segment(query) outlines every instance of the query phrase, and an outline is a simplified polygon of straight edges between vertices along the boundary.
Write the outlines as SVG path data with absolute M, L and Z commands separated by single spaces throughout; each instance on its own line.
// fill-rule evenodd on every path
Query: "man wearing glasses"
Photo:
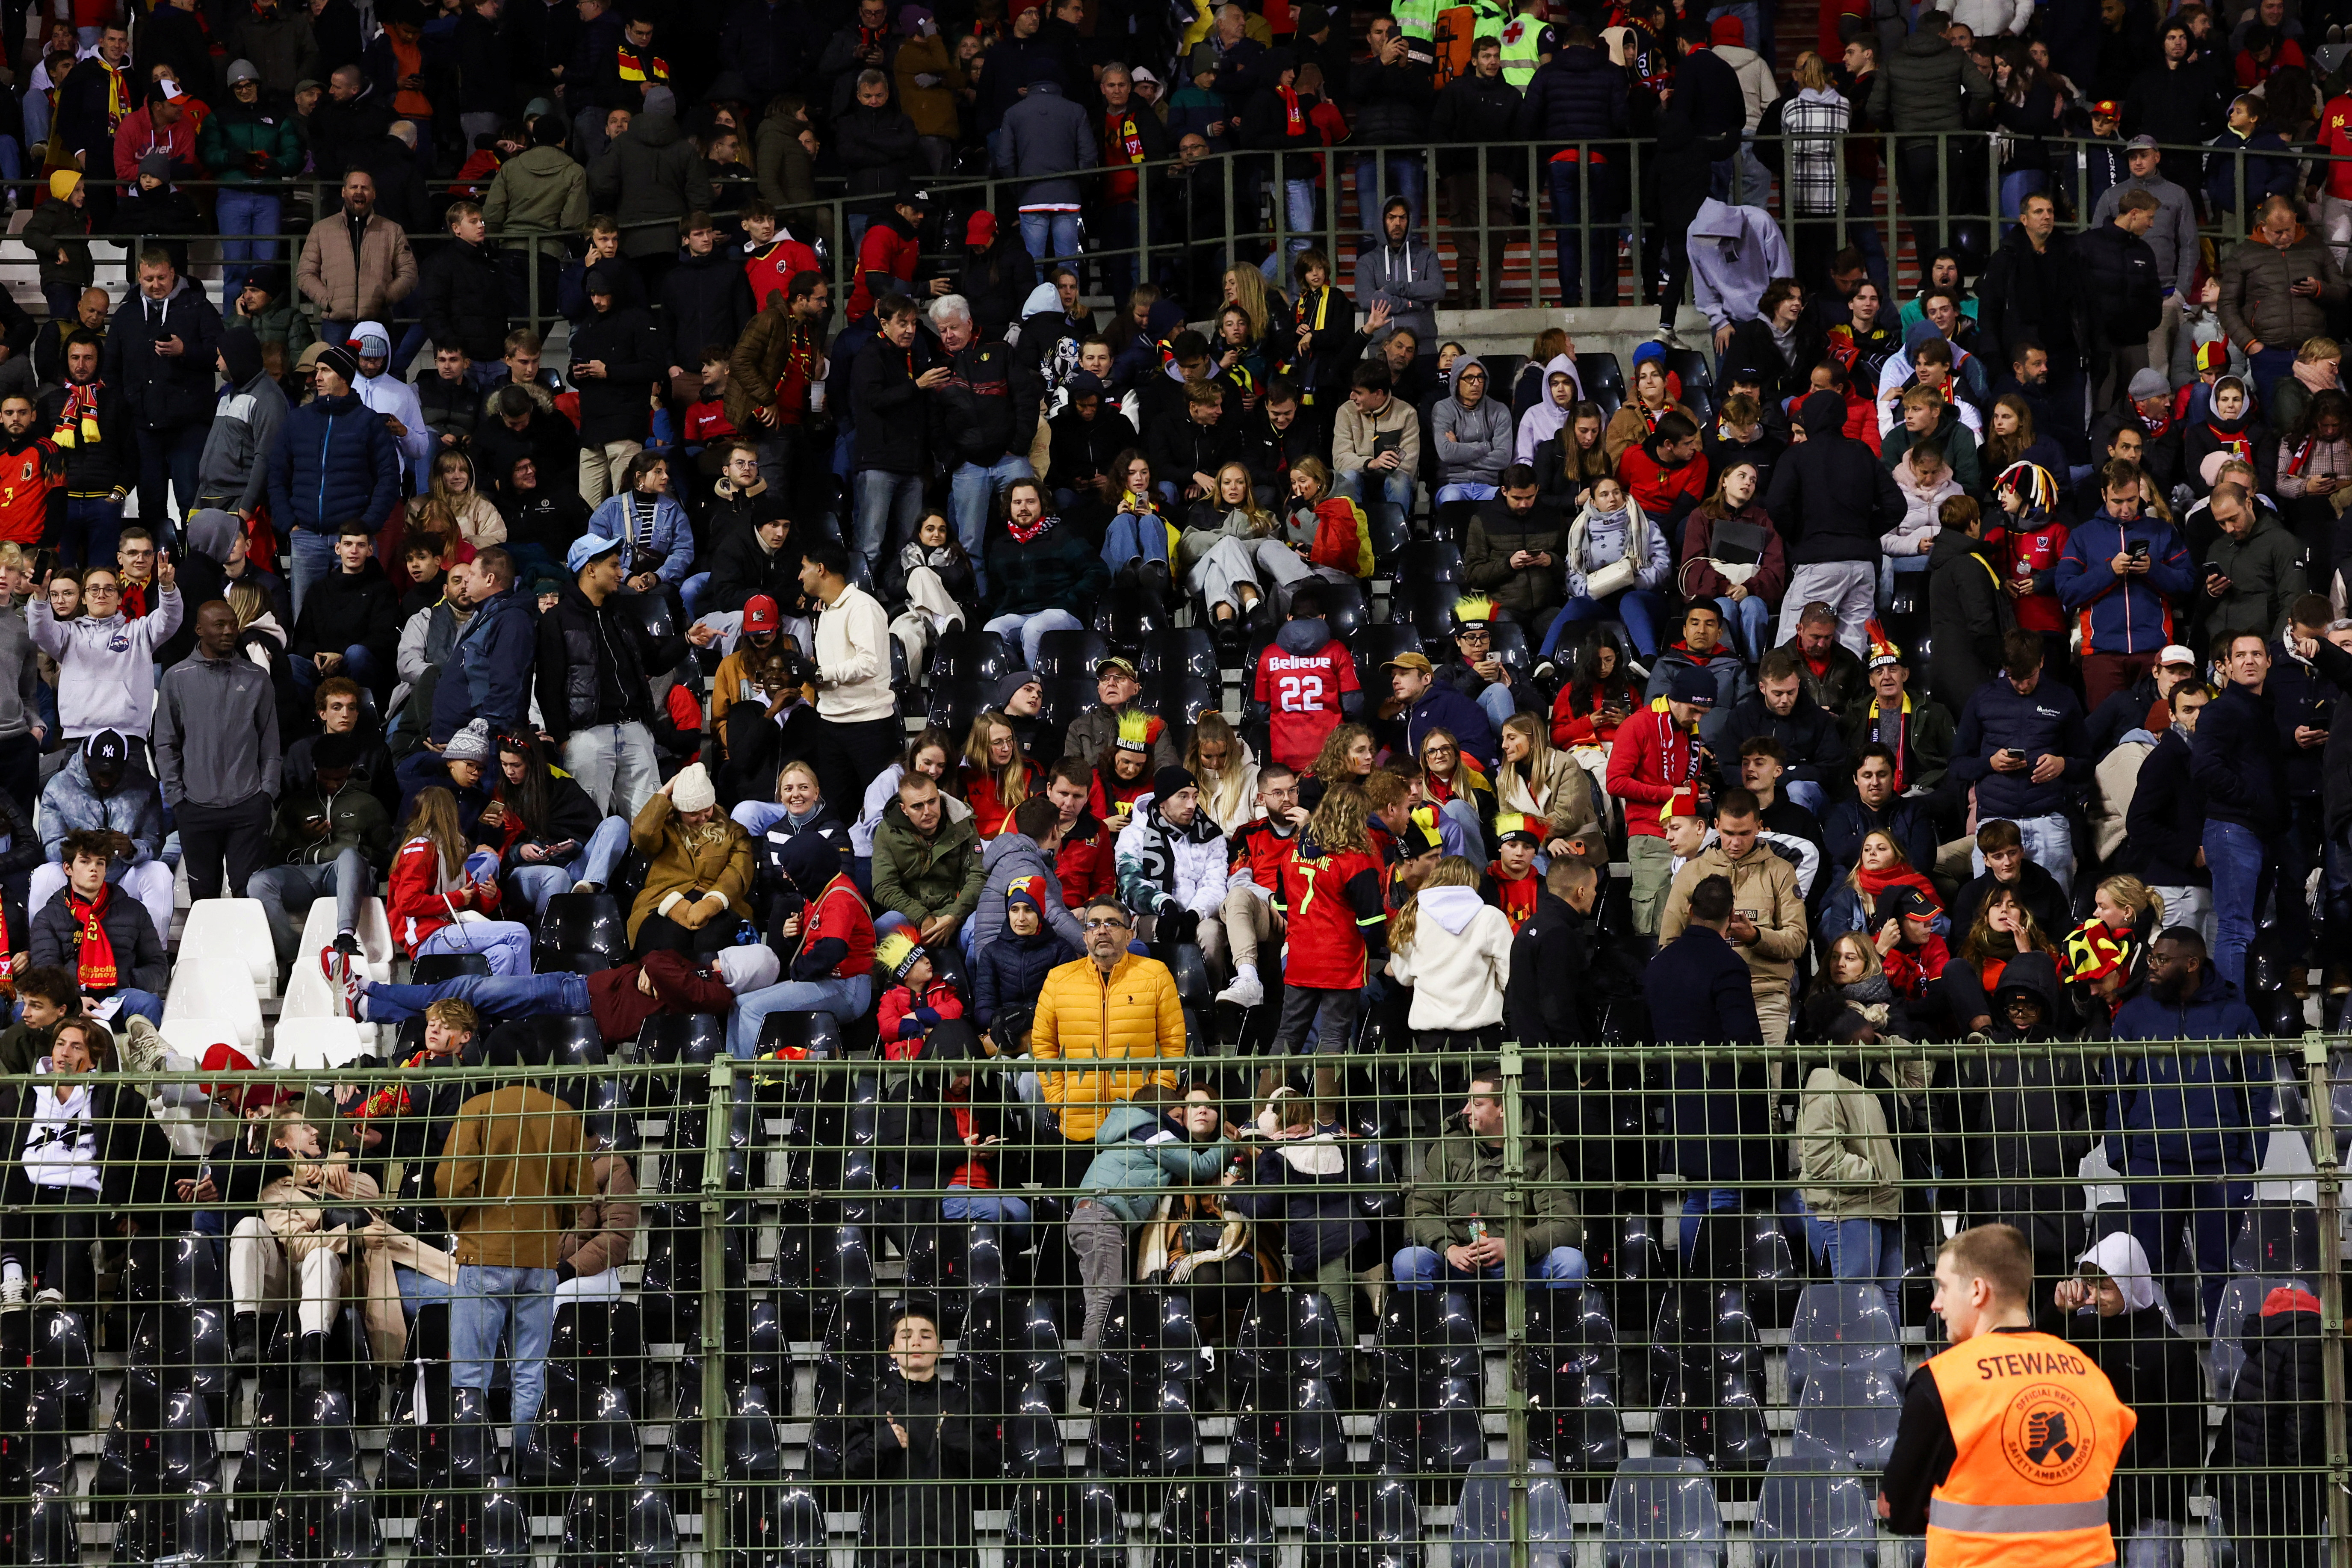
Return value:
M 1187 1054 L 1183 1014 L 1171 973 L 1160 962 L 1129 950 L 1134 921 L 1117 900 L 1097 899 L 1081 912 L 1086 956 L 1050 971 L 1039 993 L 1031 1043 L 1043 1102 L 1056 1117 L 1064 1144 L 1058 1159 L 1041 1151 L 1038 1171 L 1051 1192 L 1069 1189 L 1092 1156 L 1096 1134 L 1108 1111 L 1151 1083 L 1172 1091 L 1179 1082 L 1172 1064 Z

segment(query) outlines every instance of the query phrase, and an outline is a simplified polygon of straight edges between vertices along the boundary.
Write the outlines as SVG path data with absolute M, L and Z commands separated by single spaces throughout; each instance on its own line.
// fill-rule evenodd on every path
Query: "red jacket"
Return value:
M 920 250 L 917 237 L 906 230 L 903 221 L 893 212 L 875 220 L 866 230 L 858 251 L 856 274 L 849 298 L 845 320 L 856 322 L 872 312 L 876 298 L 866 283 L 870 274 L 885 274 L 903 285 L 912 282 Z
M 2013 602 L 2020 628 L 2047 634 L 2067 630 L 2065 611 L 2054 590 L 2054 570 L 2065 550 L 2071 530 L 2065 522 L 2046 519 L 2030 529 L 2005 529 L 2000 556 L 2005 579 L 2013 580 L 2024 573 L 2034 578 L 2035 592 Z
M 23 447 L 13 449 L 0 442 L 0 540 L 17 543 L 29 552 L 46 537 L 59 537 L 64 524 L 66 498 L 64 460 L 61 452 L 48 439 L 28 435 Z
M 1296 831 L 1278 832 L 1272 818 L 1257 818 L 1228 836 L 1230 868 L 1245 873 L 1253 884 L 1271 896 L 1281 892 L 1283 871 L 1294 856 L 1297 840 Z
M 1619 726 L 1602 723 L 1599 718 L 1603 694 L 1595 692 L 1593 709 L 1588 712 L 1576 711 L 1572 702 L 1574 686 L 1572 682 L 1561 688 L 1555 700 L 1551 721 L 1551 739 L 1554 746 L 1563 748 L 1580 745 L 1610 745 L 1619 731 Z
M 1115 841 L 1105 824 L 1090 814 L 1083 814 L 1065 837 L 1055 858 L 1055 875 L 1061 885 L 1065 905 L 1073 910 L 1081 909 L 1091 900 L 1115 891 Z
M 907 984 L 894 984 L 883 996 L 877 1015 L 879 1036 L 887 1059 L 909 1060 L 920 1054 L 922 1039 L 932 1023 L 960 1018 L 963 1016 L 963 1004 L 951 984 L 935 977 L 919 1003 Z M 939 1017 L 928 1022 L 914 1016 L 918 1006 L 930 1008 Z
M 2342 199 L 2352 198 L 2352 162 L 2344 161 L 2352 157 L 2352 92 L 2329 99 L 2323 110 L 2317 139 L 2321 150 L 2332 156 L 2326 167 L 2326 194 Z
M 410 957 L 440 929 L 455 922 L 457 911 L 472 910 L 488 914 L 499 909 L 502 895 L 496 879 L 484 889 L 460 875 L 453 886 L 442 877 L 439 850 L 431 839 L 418 836 L 405 842 L 396 854 L 389 878 L 388 920 L 395 944 Z
M 972 811 L 975 831 L 983 842 L 996 837 L 1007 828 L 1013 809 L 1003 803 L 992 774 L 972 771 L 968 763 L 961 770 L 963 799 Z M 1034 760 L 1024 759 L 1026 780 L 1024 794 L 1031 795 L 1038 794 L 1044 772 Z
M 1620 458 L 1618 478 L 1649 518 L 1662 521 L 1668 517 L 1678 500 L 1686 497 L 1693 505 L 1704 500 L 1707 493 L 1708 463 L 1702 455 L 1675 468 L 1666 468 L 1651 457 L 1645 447 L 1638 445 L 1627 447 Z
M 1612 747 L 1606 777 L 1608 791 L 1624 803 L 1623 813 L 1628 836 L 1661 837 L 1658 808 L 1691 782 L 1693 735 L 1675 724 L 1663 696 L 1630 718 L 1618 731 Z

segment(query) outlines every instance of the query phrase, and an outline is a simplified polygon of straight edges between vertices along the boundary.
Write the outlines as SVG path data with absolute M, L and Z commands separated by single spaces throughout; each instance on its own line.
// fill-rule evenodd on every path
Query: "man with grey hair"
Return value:
M 1001 339 L 981 339 L 975 332 L 969 304 L 961 295 L 949 294 L 931 302 L 929 317 L 951 374 L 938 394 L 942 426 L 955 446 L 940 458 L 950 467 L 950 500 L 955 526 L 982 592 L 987 591 L 983 545 L 988 519 L 1003 489 L 1014 480 L 1035 477 L 1026 457 L 1034 440 L 1043 393 L 1042 373 L 1035 355 L 1021 353 Z
M 1165 160 L 1172 151 L 1165 124 L 1137 94 L 1135 79 L 1129 65 L 1117 60 L 1106 66 L 1097 85 L 1105 106 L 1101 122 L 1101 163 L 1107 170 L 1093 225 L 1103 241 L 1105 279 L 1113 300 L 1127 300 L 1137 274 L 1135 261 L 1125 253 L 1139 242 L 1138 194 L 1144 176 L 1139 166 Z

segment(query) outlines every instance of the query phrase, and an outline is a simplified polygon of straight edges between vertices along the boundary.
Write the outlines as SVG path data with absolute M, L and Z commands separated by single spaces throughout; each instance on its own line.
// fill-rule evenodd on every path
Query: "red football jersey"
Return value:
M 2046 519 L 2037 526 L 2022 530 L 2012 527 L 2006 531 L 2004 550 L 1996 552 L 1997 562 L 2011 579 L 2026 574 L 2045 584 L 2053 581 L 2059 559 L 2064 554 L 2071 531 L 2064 522 Z M 2012 602 L 2021 628 L 2046 634 L 2065 630 L 2065 613 L 2053 588 L 2044 588 Z
M 803 944 L 808 945 L 834 937 L 845 942 L 848 951 L 830 973 L 833 978 L 850 978 L 872 972 L 876 938 L 869 912 L 854 882 L 845 874 L 837 874 L 808 908 L 803 925 Z
M 1246 872 L 1251 881 L 1268 894 L 1277 896 L 1282 893 L 1282 875 L 1295 854 L 1296 832 L 1278 832 L 1271 818 L 1258 818 L 1244 825 L 1228 837 L 1230 869 Z
M 1494 902 L 1506 915 L 1515 934 L 1535 914 L 1541 881 L 1532 871 L 1516 880 L 1509 879 L 1498 860 L 1486 868 Z
M 1287 985 L 1316 989 L 1355 990 L 1366 984 L 1369 944 L 1385 952 L 1386 910 L 1382 897 L 1381 863 L 1373 854 L 1351 850 L 1336 856 L 1321 855 L 1309 858 L 1294 854 L 1284 872 L 1288 947 L 1283 979 Z
M 1268 705 L 1270 715 L 1270 749 L 1276 760 L 1301 773 L 1312 763 L 1325 741 L 1342 722 L 1341 696 L 1360 690 L 1353 657 L 1336 638 L 1310 656 L 1294 656 L 1277 644 L 1267 647 L 1258 659 L 1253 700 Z

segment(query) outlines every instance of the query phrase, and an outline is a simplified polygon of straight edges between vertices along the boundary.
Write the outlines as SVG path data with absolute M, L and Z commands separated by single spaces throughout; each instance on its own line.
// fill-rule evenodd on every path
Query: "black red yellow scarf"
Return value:
M 99 421 L 99 394 L 105 383 L 94 381 L 85 385 L 69 383 L 66 386 L 67 395 L 52 435 L 52 439 L 60 448 L 73 448 L 84 443 L 96 445 L 100 439 Z

